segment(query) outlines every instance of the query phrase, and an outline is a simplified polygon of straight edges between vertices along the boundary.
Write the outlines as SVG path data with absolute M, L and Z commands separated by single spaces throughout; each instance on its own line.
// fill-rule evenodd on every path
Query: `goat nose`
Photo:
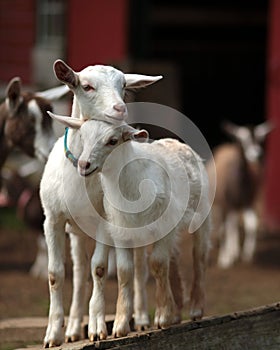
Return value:
M 79 160 L 78 163 L 79 167 L 84 170 L 90 169 L 89 168 L 91 164 L 89 163 L 91 162 L 80 160 Z
M 119 104 L 115 104 L 113 107 L 117 112 L 124 113 L 126 111 L 126 107 L 125 104 L 121 103 L 117 103 Z

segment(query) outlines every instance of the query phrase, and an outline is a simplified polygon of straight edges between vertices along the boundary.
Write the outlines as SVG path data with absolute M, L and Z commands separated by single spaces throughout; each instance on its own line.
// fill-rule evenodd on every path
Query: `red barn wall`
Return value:
M 35 0 L 1 0 L 0 3 L 0 81 L 8 82 L 13 76 L 20 76 L 24 83 L 30 83 L 32 80 L 32 64 L 31 53 L 35 38 Z
M 70 0 L 68 6 L 68 39 L 67 60 L 71 66 L 78 70 L 92 64 L 102 63 L 103 64 L 110 64 L 124 61 L 127 55 L 127 14 L 128 0 L 107 0 L 103 1 L 97 0 Z
M 280 229 L 280 0 L 270 0 L 269 35 L 268 58 L 267 62 L 268 67 L 267 84 L 267 116 L 274 126 L 274 131 L 268 136 L 267 153 L 266 180 L 265 213 L 266 224 L 272 229 Z

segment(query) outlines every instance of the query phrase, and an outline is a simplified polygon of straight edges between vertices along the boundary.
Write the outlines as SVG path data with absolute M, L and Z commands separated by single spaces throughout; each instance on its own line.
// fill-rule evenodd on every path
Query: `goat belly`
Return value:
M 17 210 L 17 215 L 28 225 L 32 228 L 36 230 L 42 230 L 43 226 L 44 216 L 42 208 L 39 197 L 39 191 L 37 190 L 32 191 L 30 190 L 26 190 L 25 192 L 24 190 L 18 201 Z
M 257 178 L 251 173 L 249 169 L 242 169 L 242 172 L 240 171 L 236 173 L 232 172 L 230 179 L 230 184 L 226 188 L 225 196 L 226 202 L 232 208 L 238 210 L 242 208 L 245 208 L 251 205 L 254 200 L 256 195 L 257 183 Z

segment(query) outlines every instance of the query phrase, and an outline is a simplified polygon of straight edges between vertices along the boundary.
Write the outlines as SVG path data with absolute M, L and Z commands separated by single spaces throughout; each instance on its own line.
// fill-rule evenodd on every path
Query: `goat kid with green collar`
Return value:
M 98 173 L 86 178 L 79 175 L 75 166 L 75 162 L 69 161 L 69 153 L 64 151 L 64 138 L 62 137 L 56 143 L 48 159 L 41 182 L 40 191 L 41 200 L 45 215 L 44 231 L 48 248 L 48 266 L 50 299 L 49 320 L 44 342 L 45 347 L 53 347 L 63 343 L 64 335 L 63 327 L 64 323 L 63 296 L 62 290 L 64 281 L 65 234 L 66 230 L 70 233 L 73 264 L 73 297 L 65 337 L 66 341 L 74 341 L 80 339 L 80 328 L 84 311 L 85 289 L 89 264 L 87 256 L 88 237 L 77 223 L 79 217 L 87 221 L 92 231 L 96 229 L 100 221 L 100 217 L 104 217 L 103 200 L 103 193 Z M 127 111 L 124 99 L 126 91 L 147 86 L 159 80 L 162 76 L 153 77 L 144 75 L 126 74 L 110 66 L 89 66 L 80 72 L 76 72 L 62 61 L 58 59 L 54 64 L 54 72 L 58 79 L 69 87 L 74 94 L 71 119 L 73 124 L 80 125 L 81 120 L 102 120 L 115 124 L 122 124 L 127 116 Z M 89 313 L 89 337 L 92 341 L 97 337 L 104 339 L 108 336 L 103 311 L 104 305 L 96 301 L 98 289 L 94 286 Z M 67 144 L 73 155 L 78 158 L 82 151 L 80 136 L 73 130 L 69 130 Z M 141 299 L 137 308 L 143 313 L 134 319 L 142 324 L 147 322 L 147 310 L 143 311 L 144 303 Z M 104 279 L 107 265 L 107 261 L 99 270 L 92 270 L 93 279 L 98 274 L 100 279 Z M 67 117 L 57 116 L 57 121 L 62 121 Z M 68 207 L 71 203 L 71 213 Z M 102 229 L 99 234 L 103 235 Z M 100 232 L 96 232 L 97 237 Z

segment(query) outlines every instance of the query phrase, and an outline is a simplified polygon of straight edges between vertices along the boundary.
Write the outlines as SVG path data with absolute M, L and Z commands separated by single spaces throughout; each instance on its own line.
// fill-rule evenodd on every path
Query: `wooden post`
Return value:
M 265 206 L 265 221 L 268 227 L 273 230 L 279 230 L 280 226 L 280 158 L 279 154 L 280 146 L 280 19 L 280 0 L 270 0 L 268 35 L 267 88 L 267 116 L 274 127 L 274 129 L 268 137 L 267 147 L 266 170 Z

